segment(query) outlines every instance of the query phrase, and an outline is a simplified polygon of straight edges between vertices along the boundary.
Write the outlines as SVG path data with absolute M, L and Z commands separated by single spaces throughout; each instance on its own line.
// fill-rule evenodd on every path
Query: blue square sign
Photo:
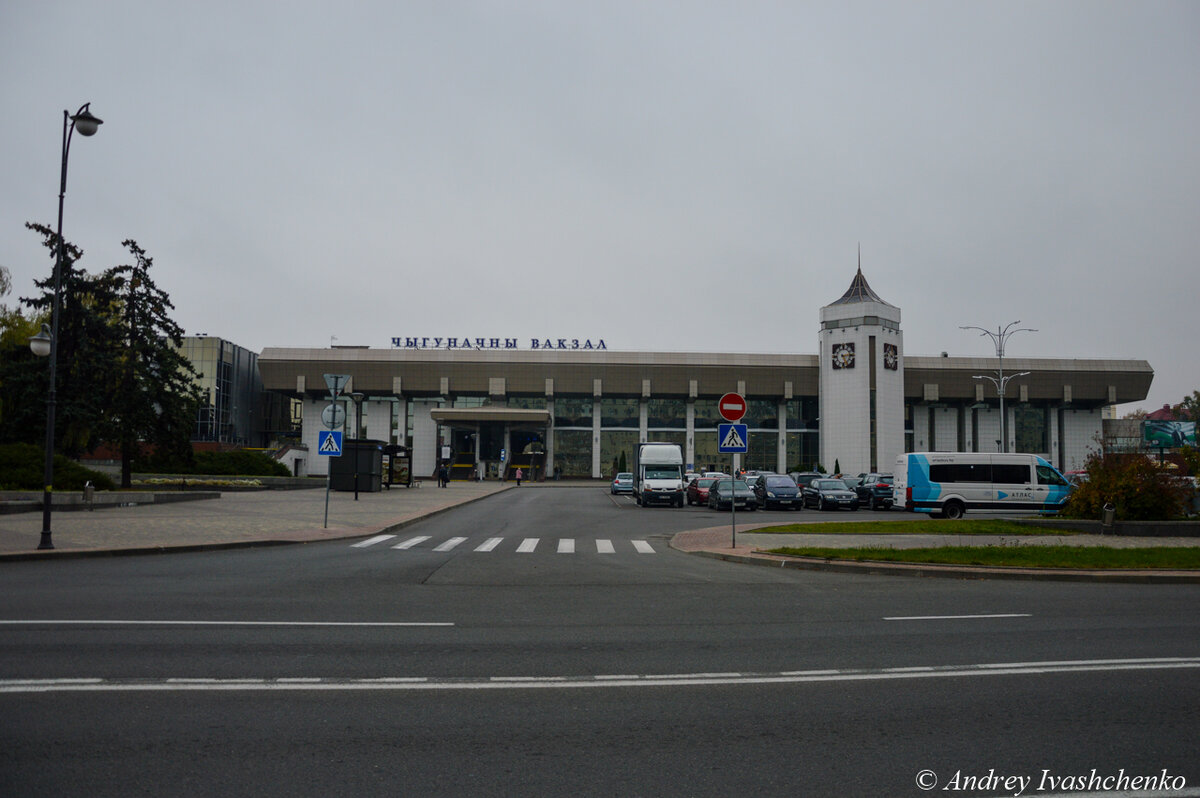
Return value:
M 339 430 L 322 430 L 318 432 L 318 454 L 325 456 L 341 456 L 342 452 L 343 438 L 343 433 Z
M 746 453 L 748 449 L 748 433 L 746 424 L 727 423 L 718 425 L 718 453 Z

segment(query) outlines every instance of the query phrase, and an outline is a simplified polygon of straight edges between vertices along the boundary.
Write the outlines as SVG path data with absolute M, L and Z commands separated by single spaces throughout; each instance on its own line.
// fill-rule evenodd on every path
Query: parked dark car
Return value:
M 816 472 L 791 472 L 787 475 L 791 477 L 801 491 L 815 479 L 828 477 L 827 474 Z
M 698 477 L 690 482 L 687 488 L 686 499 L 688 505 L 707 505 L 709 492 L 711 487 L 718 479 L 714 477 Z
M 753 488 L 760 506 L 768 510 L 773 507 L 801 509 L 802 503 L 800 490 L 790 476 L 774 474 L 763 474 L 758 477 L 754 483 Z
M 728 509 L 735 504 L 739 508 L 750 510 L 756 510 L 759 503 L 755 494 L 743 480 L 721 479 L 715 481 L 709 489 L 707 504 L 710 509 Z
M 889 473 L 868 473 L 854 489 L 858 496 L 861 505 L 865 505 L 869 510 L 888 509 L 894 504 L 893 484 L 895 478 Z
M 849 489 L 843 480 L 831 478 L 820 478 L 814 480 L 803 489 L 804 507 L 810 506 L 822 510 L 846 507 L 852 510 L 857 510 L 859 506 L 859 500 L 857 495 L 853 490 Z

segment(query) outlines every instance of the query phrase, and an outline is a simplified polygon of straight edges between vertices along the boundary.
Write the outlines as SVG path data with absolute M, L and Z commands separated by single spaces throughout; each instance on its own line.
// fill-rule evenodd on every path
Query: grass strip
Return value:
M 1200 569 L 1200 547 L 1161 547 L 1127 548 L 1024 545 L 1019 546 L 947 547 L 901 549 L 877 547 L 854 548 L 788 547 L 771 550 L 774 554 L 844 560 L 1042 568 L 1099 569 L 1155 569 L 1188 570 Z
M 871 534 L 875 535 L 898 534 L 920 534 L 950 536 L 955 535 L 1043 535 L 1066 536 L 1084 533 L 1065 529 L 1027 525 L 999 519 L 969 519 L 954 520 L 921 518 L 917 520 L 893 521 L 858 521 L 794 524 L 752 529 L 754 534 Z

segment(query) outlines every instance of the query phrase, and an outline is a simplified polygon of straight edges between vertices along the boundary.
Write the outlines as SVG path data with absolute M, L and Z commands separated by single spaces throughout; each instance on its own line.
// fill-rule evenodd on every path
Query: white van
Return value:
M 633 464 L 633 494 L 637 505 L 645 507 L 653 503 L 664 503 L 683 508 L 685 498 L 683 476 L 683 460 L 681 447 L 677 444 L 661 442 L 642 442 L 635 446 Z
M 1004 454 L 937 452 L 900 454 L 894 468 L 894 488 L 895 506 L 905 511 L 929 513 L 957 520 L 968 510 L 1028 511 L 1050 514 L 1057 512 L 1068 497 L 1071 487 L 1067 479 L 1044 459 L 1032 454 Z

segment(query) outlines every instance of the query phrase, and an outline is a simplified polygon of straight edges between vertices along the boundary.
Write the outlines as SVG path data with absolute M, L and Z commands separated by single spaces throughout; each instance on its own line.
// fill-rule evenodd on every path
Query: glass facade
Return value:
M 1026 453 L 1049 453 L 1050 408 L 1036 406 L 1031 404 L 1020 403 L 1012 405 L 1015 452 Z
M 637 430 L 617 430 L 602 430 L 600 439 L 601 443 L 601 457 L 600 461 L 602 476 L 611 477 L 620 470 L 621 457 L 624 456 L 625 471 L 631 469 L 633 462 L 633 451 L 638 442 L 639 434 Z M 589 471 L 590 477 L 590 448 L 588 453 Z
M 581 397 L 561 396 L 554 399 L 554 428 L 586 428 L 590 430 L 592 426 L 593 404 L 593 397 Z
M 647 421 L 649 429 L 675 429 L 686 430 L 687 402 L 682 399 L 648 399 L 647 404 Z
M 592 474 L 592 430 L 556 429 L 554 433 L 554 464 L 564 478 L 579 477 L 590 478 Z
M 192 437 L 192 441 L 224 443 L 240 446 L 261 447 L 268 445 L 266 430 L 276 427 L 289 427 L 293 409 L 290 405 L 263 402 L 264 391 L 258 369 L 256 353 L 217 337 L 203 336 L 190 336 L 182 339 L 179 351 L 191 364 L 197 375 L 196 383 L 200 390 L 201 400 Z M 272 410 L 275 417 L 268 420 L 267 413 Z
M 606 398 L 600 399 L 601 428 L 639 428 L 639 400 L 626 398 Z M 606 460 L 602 454 L 602 464 Z

